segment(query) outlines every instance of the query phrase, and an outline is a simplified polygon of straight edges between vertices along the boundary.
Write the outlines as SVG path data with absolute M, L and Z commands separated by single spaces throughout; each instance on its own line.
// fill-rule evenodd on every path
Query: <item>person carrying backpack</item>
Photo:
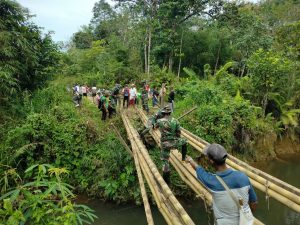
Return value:
M 128 108 L 129 101 L 130 89 L 129 90 L 128 85 L 125 85 L 125 87 L 122 92 L 123 92 L 123 109 L 125 106 L 125 101 L 126 103 L 126 108 Z
M 119 103 L 119 97 L 121 85 L 120 84 L 116 84 L 112 91 L 112 95 L 111 95 L 116 105 L 120 104 Z
M 216 172 L 214 173 L 209 172 L 199 165 L 189 156 L 186 157 L 186 162 L 190 164 L 195 171 L 197 178 L 203 185 L 209 189 L 212 194 L 213 204 L 213 209 L 215 220 L 215 224 L 222 225 L 230 225 L 253 224 L 254 218 L 252 214 L 255 210 L 257 206 L 257 197 L 254 189 L 253 188 L 247 175 L 239 171 L 236 171 L 226 165 L 227 152 L 223 146 L 214 143 L 204 147 L 203 153 L 206 157 L 207 162 L 215 168 Z
M 169 162 L 170 154 L 170 150 L 176 148 L 181 149 L 182 157 L 182 161 L 184 161 L 186 157 L 187 151 L 187 141 L 183 138 L 180 137 L 181 131 L 181 129 L 178 121 L 171 116 L 171 109 L 169 105 L 167 105 L 161 110 L 162 118 L 157 120 L 158 121 L 154 124 L 154 128 L 159 128 L 161 135 L 160 140 L 161 154 L 161 158 L 163 163 L 162 172 L 163 178 L 167 184 L 170 184 L 170 167 Z
M 107 113 L 109 117 L 110 119 L 111 117 L 111 116 L 114 110 L 112 104 L 112 99 L 111 99 L 109 91 L 106 90 L 105 93 L 100 99 L 98 107 L 102 112 L 102 120 L 105 121 L 107 117 Z

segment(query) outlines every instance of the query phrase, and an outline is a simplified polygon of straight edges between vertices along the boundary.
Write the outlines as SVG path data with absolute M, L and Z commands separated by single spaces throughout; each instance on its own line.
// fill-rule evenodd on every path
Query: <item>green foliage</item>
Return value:
M 52 42 L 50 34 L 42 35 L 40 29 L 35 25 L 29 22 L 28 20 L 30 16 L 27 10 L 23 8 L 17 3 L 14 1 L 8 0 L 0 1 L 0 12 L 1 16 L 0 21 L 0 40 L 1 44 L 0 48 L 1 56 L 0 68 L 1 74 L 1 80 L 3 76 L 12 78 L 11 82 L 5 82 L 0 85 L 7 85 L 7 88 L 15 87 L 16 80 L 22 89 L 27 89 L 31 90 L 43 86 L 50 76 L 49 76 L 51 72 L 57 64 L 60 54 L 58 53 L 57 46 Z
M 106 125 L 101 122 L 99 112 L 95 106 L 88 102 L 84 102 L 84 108 L 78 112 L 71 101 L 71 96 L 66 93 L 65 87 L 60 79 L 59 84 L 53 81 L 48 88 L 36 92 L 29 104 L 28 116 L 18 125 L 6 133 L 4 137 L 5 141 L 1 153 L 1 163 L 10 165 L 17 168 L 17 170 L 20 174 L 28 167 L 37 163 L 47 163 L 51 162 L 54 166 L 67 168 L 70 172 L 69 176 L 64 179 L 76 187 L 76 191 L 88 193 L 89 195 L 102 197 L 106 199 L 112 199 L 119 202 L 123 202 L 134 199 L 138 202 L 140 197 L 137 190 L 134 166 L 130 157 L 122 147 L 115 136 Z M 118 126 L 121 127 L 121 121 L 117 120 Z M 113 190 L 109 191 L 112 184 Z M 70 82 L 70 79 L 64 82 Z
M 218 85 L 216 78 L 212 80 L 202 80 L 198 82 L 190 82 L 180 85 L 176 90 L 181 93 L 184 93 L 181 98 L 177 98 L 176 107 L 176 116 L 180 115 L 185 111 L 195 105 L 199 107 L 196 112 L 181 120 L 182 125 L 191 130 L 198 135 L 209 142 L 214 142 L 222 144 L 230 149 L 252 155 L 252 152 L 249 152 L 253 144 L 258 136 L 264 133 L 272 133 L 274 130 L 273 125 L 266 119 L 260 118 L 261 109 L 252 105 L 249 100 L 245 100 L 241 95 L 237 88 L 234 95 L 232 95 L 233 89 L 227 85 L 232 79 L 225 79 L 227 75 L 229 78 L 233 75 L 228 74 L 225 76 L 221 76 L 222 81 L 227 80 L 226 85 Z M 220 75 L 223 70 L 217 71 Z M 236 83 L 235 79 L 232 80 Z
M 277 54 L 274 52 L 267 52 L 261 49 L 260 49 L 251 56 L 248 61 L 248 66 L 250 71 L 250 75 L 252 87 L 251 94 L 251 100 L 263 108 L 263 114 L 264 116 L 269 101 L 275 96 L 280 95 L 284 102 L 288 100 L 291 96 L 291 93 L 295 91 L 293 89 L 293 85 L 295 82 L 295 77 L 293 73 L 293 63 L 279 54 Z M 291 89 L 289 92 L 285 90 Z
M 73 41 L 75 44 L 76 48 L 80 49 L 84 49 L 89 48 L 92 46 L 93 37 L 91 29 L 90 29 L 87 27 L 82 27 L 84 28 L 80 31 L 76 32 L 73 36 Z
M 27 178 L 26 183 L 19 179 L 17 183 L 7 193 L 3 192 L 3 194 L 0 198 L 0 219 L 8 224 L 51 224 L 55 225 L 62 224 L 82 224 L 84 223 L 91 224 L 96 217 L 91 209 L 84 205 L 78 205 L 72 202 L 75 196 L 72 192 L 73 187 L 63 182 L 62 183 L 62 178 L 69 173 L 66 169 L 53 167 L 47 164 L 43 164 L 39 165 L 34 165 L 26 169 L 25 174 Z
M 209 64 L 205 64 L 204 67 L 204 77 L 205 79 L 209 79 L 212 75 L 212 73 L 211 66 Z

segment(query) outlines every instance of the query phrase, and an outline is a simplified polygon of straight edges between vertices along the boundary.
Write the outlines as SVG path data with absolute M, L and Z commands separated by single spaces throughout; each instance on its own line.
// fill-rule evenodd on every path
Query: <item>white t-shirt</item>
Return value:
M 130 99 L 132 99 L 136 97 L 137 92 L 136 88 L 131 88 L 130 91 Z

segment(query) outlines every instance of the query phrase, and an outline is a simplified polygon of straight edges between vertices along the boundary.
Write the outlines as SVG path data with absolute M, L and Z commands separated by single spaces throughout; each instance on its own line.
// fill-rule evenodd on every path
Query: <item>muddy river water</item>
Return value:
M 97 215 L 100 218 L 95 221 L 94 225 L 145 225 L 147 224 L 143 207 L 130 204 L 120 206 L 113 203 L 107 202 L 105 203 L 98 200 L 88 200 L 86 199 L 82 201 L 95 210 Z M 265 194 L 257 190 L 259 201 L 259 206 L 255 215 L 259 219 L 267 225 L 300 225 L 300 214 L 293 211 L 275 200 L 270 198 L 268 203 L 265 197 Z M 296 187 L 300 188 L 300 155 L 289 156 L 281 157 L 277 160 L 273 160 L 269 162 L 255 164 L 254 166 Z M 193 220 L 198 225 L 204 225 L 213 224 L 212 217 L 207 215 L 203 202 L 200 200 L 179 199 L 181 203 Z M 151 208 L 154 219 L 155 225 L 166 225 L 165 221 L 156 207 L 152 206 Z

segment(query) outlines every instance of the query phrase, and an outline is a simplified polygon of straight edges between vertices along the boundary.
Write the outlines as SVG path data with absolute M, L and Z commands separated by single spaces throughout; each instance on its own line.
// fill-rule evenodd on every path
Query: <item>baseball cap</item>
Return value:
M 227 152 L 224 147 L 219 144 L 214 143 L 205 147 L 203 151 L 203 154 L 206 155 L 215 162 L 218 163 L 224 163 L 226 159 L 227 155 Z

